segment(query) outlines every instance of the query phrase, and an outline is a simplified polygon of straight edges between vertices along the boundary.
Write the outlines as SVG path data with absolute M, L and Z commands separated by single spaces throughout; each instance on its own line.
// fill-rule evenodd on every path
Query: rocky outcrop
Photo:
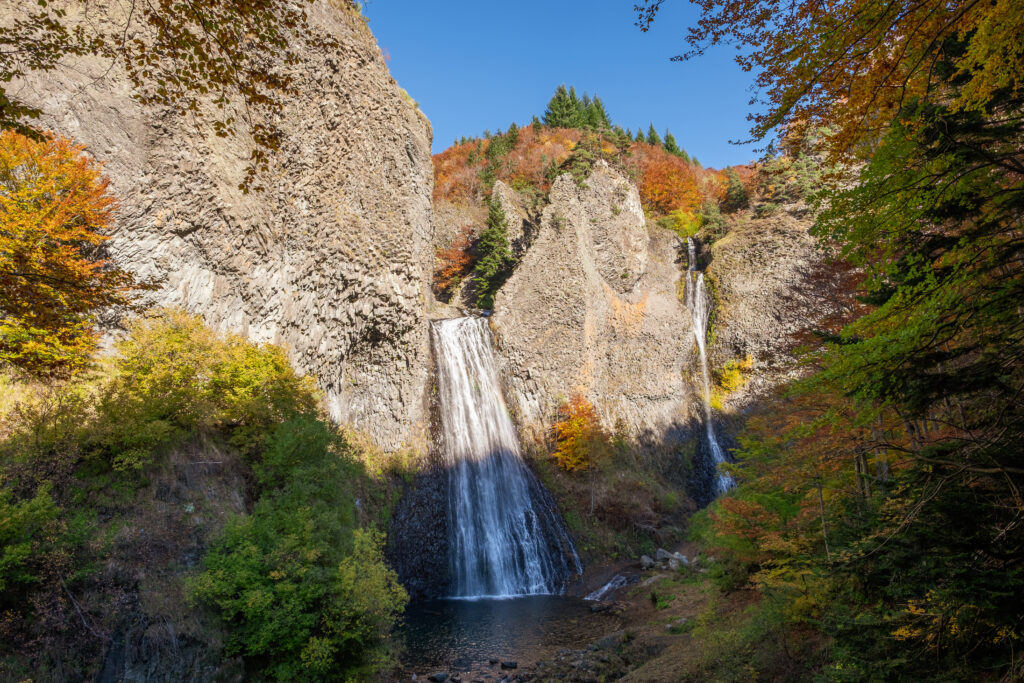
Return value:
M 854 271 L 828 258 L 809 230 L 810 223 L 803 206 L 794 205 L 770 217 L 756 218 L 745 212 L 730 222 L 728 233 L 711 245 L 707 273 L 715 301 L 713 344 L 709 350 L 712 366 L 719 366 L 727 360 L 750 358 L 753 364 L 748 385 L 726 400 L 726 408 L 732 410 L 766 393 L 779 383 L 795 376 L 800 370 L 792 354 L 793 347 L 812 340 L 811 329 L 837 329 L 834 323 L 849 317 L 857 303 L 852 299 Z
M 673 234 L 646 224 L 637 188 L 623 176 L 601 161 L 582 187 L 567 173 L 556 180 L 541 218 L 538 234 L 516 270 L 497 296 L 492 322 L 522 427 L 537 434 L 549 424 L 559 402 L 578 391 L 594 403 L 609 428 L 618 422 L 630 436 L 663 441 L 667 433 L 680 428 L 690 414 L 692 389 L 682 374 L 692 355 L 693 339 L 690 317 L 678 298 L 680 241 Z
M 249 159 L 248 141 L 241 137 L 220 138 L 189 120 L 134 101 L 125 72 L 107 62 L 71 59 L 68 67 L 18 85 L 20 96 L 45 110 L 40 124 L 88 145 L 90 152 L 104 163 L 122 207 L 110 248 L 116 262 L 159 284 L 153 303 L 196 311 L 215 327 L 240 333 L 255 341 L 285 344 L 296 367 L 317 377 L 333 417 L 370 433 L 385 449 L 423 440 L 427 345 L 425 314 L 428 276 L 432 260 L 430 238 L 432 177 L 429 123 L 392 79 L 372 35 L 358 13 L 322 0 L 306 7 L 312 27 L 335 37 L 341 46 L 336 51 L 307 49 L 297 73 L 298 94 L 286 102 L 282 145 L 261 181 L 266 191 L 243 195 L 238 189 Z M 13 0 L 4 0 L 0 6 L 13 10 Z

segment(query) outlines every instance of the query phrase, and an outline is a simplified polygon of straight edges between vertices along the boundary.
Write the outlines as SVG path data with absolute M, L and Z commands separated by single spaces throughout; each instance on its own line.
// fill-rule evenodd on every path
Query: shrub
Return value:
M 611 453 L 609 436 L 601 425 L 594 406 L 582 394 L 575 394 L 570 400 L 559 407 L 557 420 L 553 426 L 553 431 L 556 448 L 553 456 L 560 468 L 567 471 L 577 471 L 587 469 Z
M 355 487 L 363 473 L 348 451 L 347 445 L 332 427 L 312 416 L 300 416 L 278 426 L 268 439 L 262 462 L 253 470 L 262 494 L 251 515 L 234 521 L 204 559 L 204 571 L 190 583 L 194 597 L 215 607 L 228 628 L 227 654 L 250 657 L 268 677 L 278 680 L 348 680 L 365 677 L 391 660 L 384 640 L 408 598 L 382 557 L 382 535 L 372 529 L 356 529 Z
M 156 448 L 194 432 L 220 427 L 227 429 L 232 441 L 245 452 L 253 452 L 268 430 L 294 413 L 315 412 L 319 399 L 311 378 L 295 375 L 282 348 L 269 345 L 254 346 L 238 335 L 219 335 L 204 325 L 202 319 L 179 310 L 166 310 L 132 323 L 128 337 L 117 345 L 119 354 L 113 362 L 114 376 L 103 389 L 98 400 L 98 414 L 83 442 L 94 452 L 105 455 L 116 469 L 141 469 Z

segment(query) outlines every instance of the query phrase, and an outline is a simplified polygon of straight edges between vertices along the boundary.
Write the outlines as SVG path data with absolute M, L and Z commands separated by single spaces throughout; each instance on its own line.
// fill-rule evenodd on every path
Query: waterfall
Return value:
M 709 313 L 708 303 L 703 273 L 696 272 L 696 263 L 695 246 L 691 238 L 687 238 L 688 254 L 688 265 L 685 295 L 687 308 L 691 311 L 694 334 L 698 348 L 703 381 L 706 437 L 716 470 L 716 493 L 720 494 L 733 487 L 735 483 L 732 477 L 718 468 L 720 464 L 728 462 L 715 434 L 710 403 L 711 392 L 706 347 L 706 338 Z
M 468 317 L 433 322 L 431 329 L 436 358 L 443 457 L 449 478 L 450 552 L 453 597 L 503 597 L 561 592 L 567 578 L 582 571 L 578 556 L 551 499 L 526 466 L 522 458 L 517 432 L 510 418 L 502 394 L 487 320 Z

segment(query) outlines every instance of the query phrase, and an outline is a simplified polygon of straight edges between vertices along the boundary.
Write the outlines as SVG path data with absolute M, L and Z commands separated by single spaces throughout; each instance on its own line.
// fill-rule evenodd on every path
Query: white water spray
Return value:
M 694 333 L 699 353 L 703 381 L 706 435 L 713 462 L 716 468 L 716 494 L 720 494 L 735 486 L 735 480 L 727 473 L 720 470 L 719 465 L 728 462 L 717 440 L 712 422 L 710 382 L 706 349 L 706 338 L 709 310 L 703 273 L 696 272 L 696 263 L 695 246 L 691 238 L 687 238 L 688 254 L 688 265 L 685 295 L 686 304 L 692 315 Z
M 449 473 L 450 561 L 454 597 L 504 597 L 561 592 L 567 578 L 582 571 L 576 551 L 551 501 L 522 460 L 518 437 L 502 396 L 487 320 L 479 318 L 460 318 L 435 322 L 431 328 L 438 369 L 438 383 L 444 459 Z

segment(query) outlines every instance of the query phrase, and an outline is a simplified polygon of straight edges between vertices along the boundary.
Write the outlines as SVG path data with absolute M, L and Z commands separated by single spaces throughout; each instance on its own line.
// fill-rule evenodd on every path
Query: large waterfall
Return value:
M 581 571 L 578 556 L 551 499 L 523 462 L 517 432 L 510 418 L 501 391 L 487 320 L 469 317 L 433 322 L 432 335 L 437 362 L 442 448 L 449 475 L 450 561 L 453 597 L 497 597 L 560 593 L 568 577 Z
M 688 265 L 685 295 L 686 304 L 692 315 L 694 334 L 698 348 L 703 381 L 706 437 L 716 471 L 716 492 L 721 493 L 735 486 L 733 478 L 717 466 L 728 461 L 716 437 L 712 420 L 710 382 L 706 348 L 706 339 L 709 309 L 703 273 L 696 272 L 696 261 L 695 246 L 692 240 L 687 238 L 688 254 Z

